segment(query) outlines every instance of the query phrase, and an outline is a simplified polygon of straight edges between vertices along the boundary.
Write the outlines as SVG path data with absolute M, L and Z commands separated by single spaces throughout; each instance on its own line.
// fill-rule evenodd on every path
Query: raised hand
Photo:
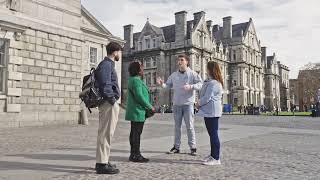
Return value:
M 157 83 L 158 85 L 162 85 L 164 82 L 159 76 L 157 79 Z

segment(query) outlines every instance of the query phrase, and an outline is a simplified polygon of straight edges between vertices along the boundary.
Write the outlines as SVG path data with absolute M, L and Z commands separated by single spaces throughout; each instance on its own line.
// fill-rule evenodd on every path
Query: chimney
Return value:
M 261 56 L 261 58 L 262 64 L 266 66 L 267 57 L 266 52 L 266 47 L 261 47 L 261 53 L 262 51 Z
M 186 21 L 187 16 L 187 12 L 185 11 L 175 12 L 175 40 L 176 42 L 180 41 L 184 41 L 186 39 L 187 29 L 187 19 Z
M 203 11 L 199 11 L 201 12 L 197 12 L 193 14 L 194 16 L 194 25 L 195 25 L 199 22 L 202 17 L 206 18 L 205 17 L 205 12 Z
M 212 20 L 207 20 L 209 21 L 206 21 L 207 28 L 209 32 L 210 37 L 212 37 Z
M 214 25 L 212 29 L 212 30 L 214 33 L 219 31 L 220 28 L 219 25 Z
M 126 42 L 124 46 L 124 51 L 129 51 L 132 47 L 133 49 L 133 25 L 131 24 L 124 26 L 124 39 Z
M 223 20 L 223 37 L 224 39 L 228 39 L 232 38 L 232 17 L 230 16 L 226 17 L 224 17 Z

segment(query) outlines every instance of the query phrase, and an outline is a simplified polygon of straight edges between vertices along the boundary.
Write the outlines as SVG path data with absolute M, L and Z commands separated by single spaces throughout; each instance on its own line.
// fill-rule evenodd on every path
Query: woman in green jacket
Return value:
M 136 162 L 147 162 L 150 160 L 143 157 L 140 152 L 140 139 L 146 117 L 146 110 L 151 110 L 154 112 L 155 110 L 151 104 L 150 101 L 148 88 L 142 79 L 143 75 L 143 67 L 140 62 L 132 62 L 129 66 L 129 71 L 130 77 L 128 80 L 128 88 L 125 119 L 131 122 L 131 126 L 130 137 L 129 137 L 131 149 L 130 154 L 129 161 Z

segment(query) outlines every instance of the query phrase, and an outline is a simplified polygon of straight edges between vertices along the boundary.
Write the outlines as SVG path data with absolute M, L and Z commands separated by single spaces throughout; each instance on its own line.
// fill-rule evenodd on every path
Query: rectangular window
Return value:
M 97 48 L 91 47 L 90 48 L 90 63 L 92 64 L 96 64 L 97 62 Z
M 152 57 L 151 60 L 152 58 L 152 66 L 154 67 L 158 66 L 156 64 L 156 57 Z
M 156 39 L 153 39 L 153 48 L 157 47 L 156 46 Z
M 200 57 L 198 56 L 196 56 L 196 64 L 199 65 L 200 65 Z
M 157 73 L 155 72 L 153 72 L 153 84 L 156 85 L 157 83 Z
M 246 84 L 249 88 L 250 78 L 248 71 L 247 73 L 246 71 L 247 82 L 246 80 Z
M 7 41 L 3 39 L 0 39 L 0 94 L 5 92 L 6 73 L 7 63 L 7 52 L 8 54 L 7 47 Z
M 142 50 L 142 42 L 139 42 L 139 46 L 138 50 Z
M 146 58 L 145 68 L 146 66 L 146 68 L 150 68 L 151 66 L 150 58 Z
M 147 85 L 150 86 L 151 84 L 151 73 L 147 73 L 146 80 Z
M 255 87 L 255 83 L 254 76 L 252 73 L 251 78 L 251 87 Z
M 236 52 L 237 51 L 233 50 L 233 60 L 236 61 Z
M 146 47 L 148 50 L 150 47 L 150 39 L 145 39 Z

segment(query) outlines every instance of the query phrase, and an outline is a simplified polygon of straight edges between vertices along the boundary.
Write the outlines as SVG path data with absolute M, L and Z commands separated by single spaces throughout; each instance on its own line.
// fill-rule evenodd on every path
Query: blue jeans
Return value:
M 204 119 L 207 130 L 210 137 L 211 153 L 211 155 L 214 159 L 219 160 L 220 152 L 220 143 L 218 134 L 219 122 L 219 117 L 205 117 Z
M 192 105 L 178 105 L 180 106 L 174 105 L 173 109 L 173 113 L 175 122 L 175 131 L 174 136 L 175 134 L 174 147 L 177 149 L 181 148 L 180 147 L 181 141 L 181 132 L 182 120 L 183 118 L 186 126 L 188 139 L 188 144 L 190 148 L 191 149 L 196 148 L 196 142 L 194 126 L 194 106 Z

